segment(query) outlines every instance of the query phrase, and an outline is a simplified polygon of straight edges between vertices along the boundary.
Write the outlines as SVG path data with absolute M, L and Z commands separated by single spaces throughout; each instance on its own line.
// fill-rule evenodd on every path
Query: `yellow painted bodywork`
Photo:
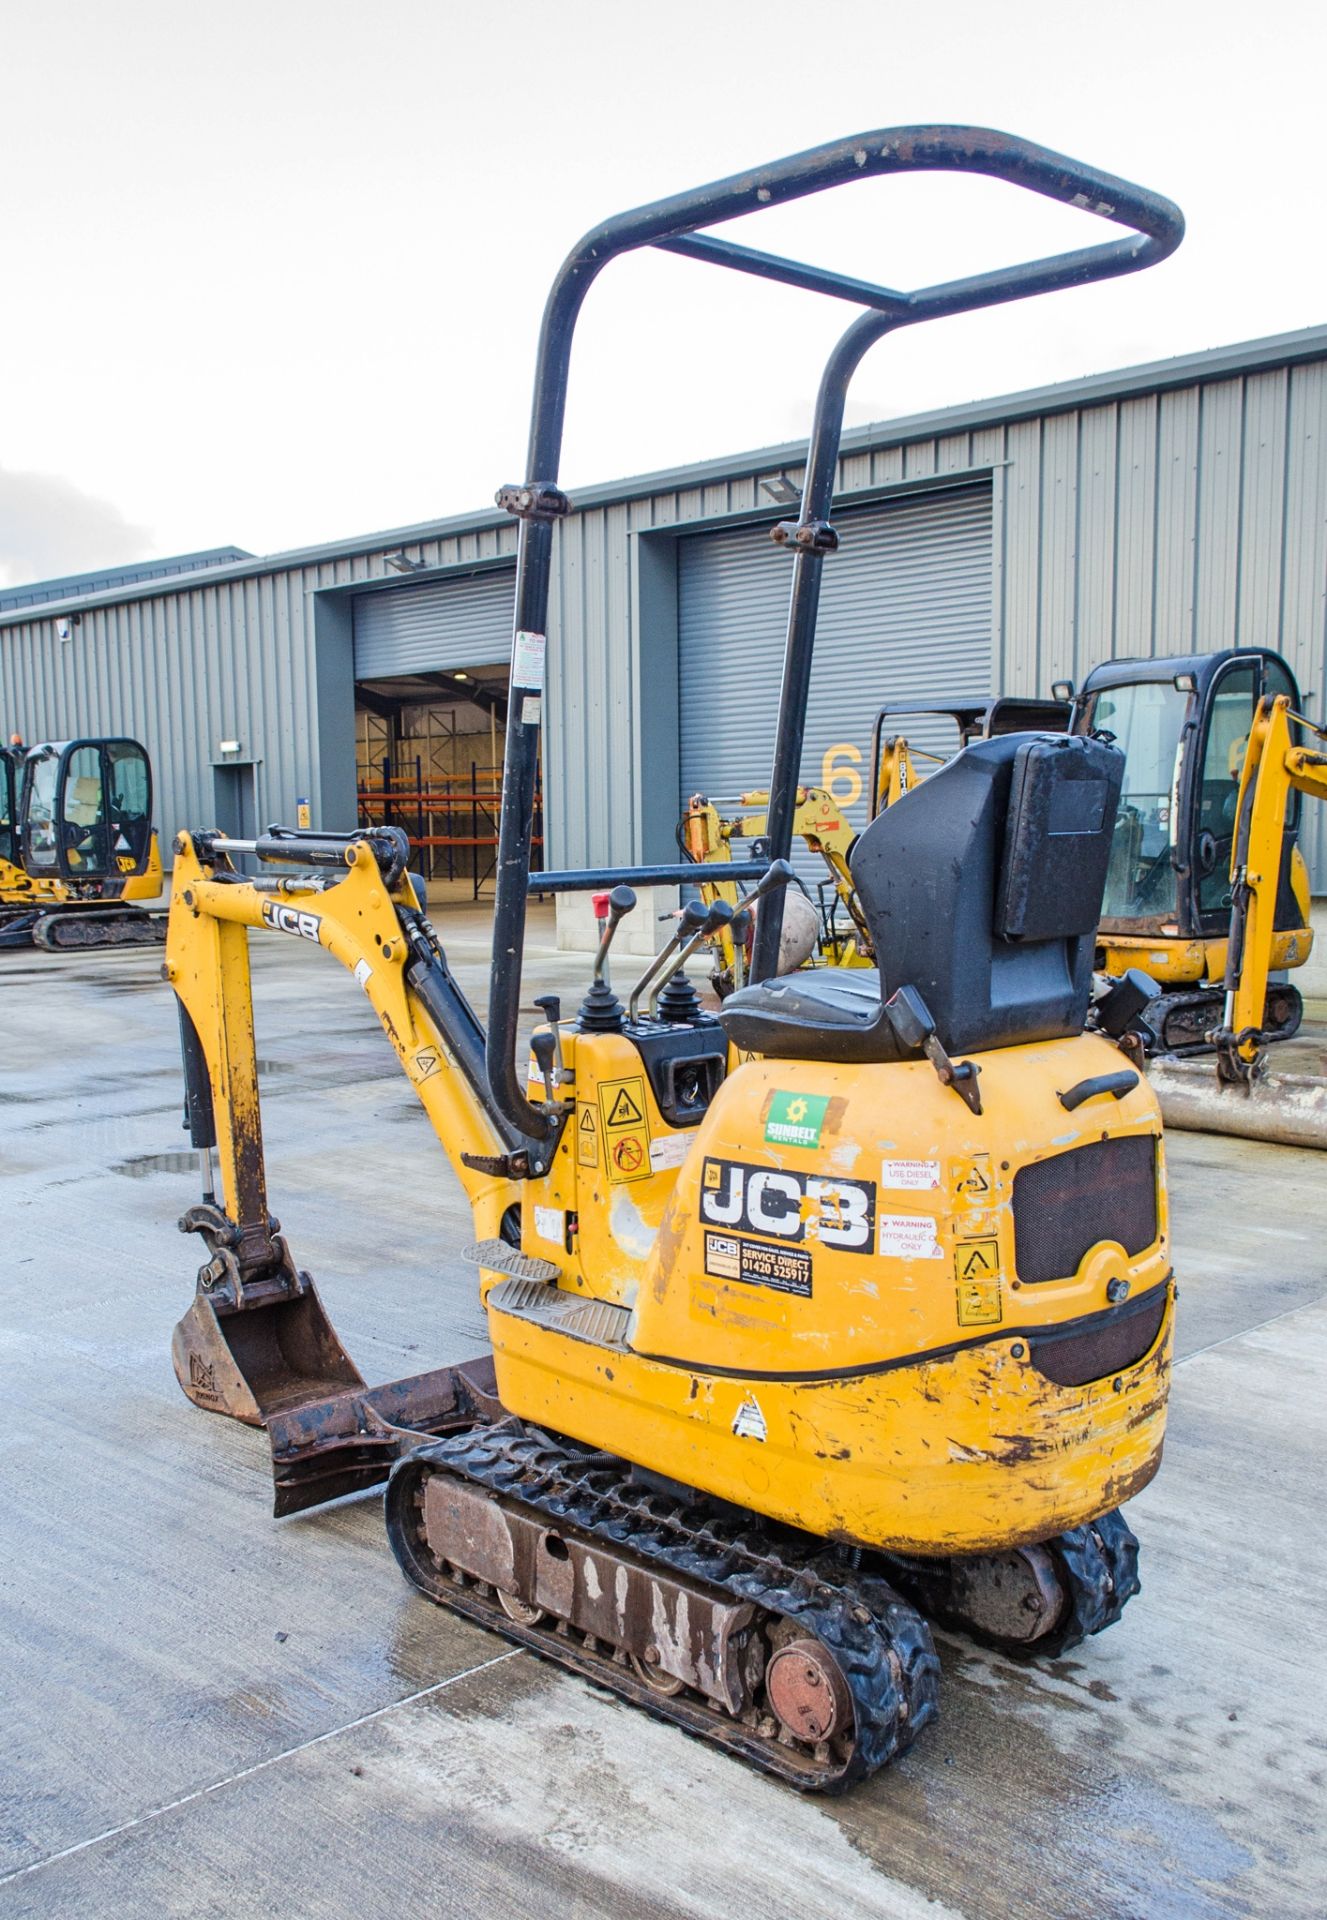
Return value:
M 922 1552 L 976 1551 L 1044 1538 L 1110 1510 L 1146 1482 L 1160 1458 L 1170 1351 L 1169 1245 L 1157 1104 L 1146 1083 L 1066 1112 L 1056 1095 L 1088 1077 L 1120 1071 L 1119 1052 L 1093 1035 L 982 1055 L 980 1117 L 923 1062 L 846 1066 L 729 1055 L 727 1076 L 697 1127 L 676 1129 L 663 1119 L 641 1054 L 626 1036 L 561 1030 L 568 1118 L 547 1173 L 519 1184 L 466 1166 L 462 1156 L 501 1150 L 489 1120 L 408 982 L 402 925 L 367 844 L 351 844 L 340 881 L 214 879 L 185 835 L 178 842 L 165 971 L 193 1020 L 209 1066 L 227 1211 L 265 1215 L 246 933 L 262 927 L 317 943 L 353 973 L 371 1003 L 471 1202 L 477 1239 L 494 1238 L 507 1206 L 520 1205 L 523 1251 L 553 1264 L 551 1288 L 607 1305 L 619 1332 L 580 1340 L 501 1308 L 503 1272 L 480 1271 L 502 1402 L 512 1412 L 670 1477 L 822 1535 Z M 1031 1287 L 1018 1278 L 1011 1195 L 1019 1169 L 1096 1140 L 1140 1134 L 1157 1138 L 1158 1240 L 1131 1259 L 1117 1242 L 1098 1243 L 1072 1273 Z M 1105 1310 L 1109 1282 L 1126 1281 L 1133 1299 L 1164 1289 L 1167 1309 L 1153 1349 L 1121 1373 L 1079 1388 L 1058 1387 L 1031 1363 L 1035 1335 Z M 766 1273 L 792 1268 L 798 1288 L 733 1277 L 723 1247 L 733 1167 L 761 1177 L 762 1194 L 796 1188 L 795 1220 L 742 1231 Z M 778 1111 L 821 1116 L 806 1145 L 780 1144 Z M 863 1189 L 874 1189 L 869 1234 L 862 1242 Z M 530 1097 L 545 1091 L 531 1059 Z
M 632 1309 L 626 1352 L 605 1350 L 494 1309 L 489 1315 L 502 1401 L 516 1414 L 811 1531 L 904 1550 L 954 1552 L 1041 1538 L 1104 1512 L 1146 1482 L 1159 1462 L 1168 1374 L 1171 1310 L 1150 1353 L 1119 1377 L 1068 1390 L 1054 1385 L 1028 1359 L 1027 1335 L 1106 1309 L 1108 1281 L 1124 1279 L 1135 1298 L 1170 1281 L 1164 1178 L 1160 1181 L 1157 1242 L 1131 1260 L 1118 1243 L 1101 1242 L 1063 1279 L 1026 1287 L 1017 1278 L 1010 1195 L 1019 1167 L 1106 1136 L 1159 1135 L 1158 1106 L 1143 1080 L 1122 1101 L 1093 1100 L 1067 1115 L 1055 1095 L 1088 1076 L 1119 1070 L 1120 1054 L 1090 1035 L 982 1056 L 983 1115 L 975 1117 L 926 1063 L 847 1067 L 752 1058 L 736 1066 L 689 1140 L 665 1126 L 633 1047 L 619 1036 L 563 1036 L 564 1052 L 574 1065 L 578 1108 L 594 1116 L 594 1163 L 579 1125 L 568 1127 L 547 1180 L 529 1183 L 523 1247 L 562 1266 L 560 1286 Z M 821 1182 L 800 1241 L 812 1260 L 810 1298 L 706 1273 L 705 1169 L 716 1162 L 800 1173 Z M 655 1159 L 685 1151 L 680 1169 L 613 1177 L 597 1087 L 634 1073 L 645 1085 L 649 1151 Z M 765 1120 L 778 1093 L 829 1099 L 817 1148 L 770 1147 Z M 837 1179 L 874 1185 L 877 1221 L 869 1255 L 833 1248 Z M 981 1247 L 986 1326 L 974 1324 L 959 1269 Z M 901 1163 L 936 1169 L 934 1188 L 889 1190 L 881 1175 Z M 884 1251 L 928 1241 L 925 1253 Z

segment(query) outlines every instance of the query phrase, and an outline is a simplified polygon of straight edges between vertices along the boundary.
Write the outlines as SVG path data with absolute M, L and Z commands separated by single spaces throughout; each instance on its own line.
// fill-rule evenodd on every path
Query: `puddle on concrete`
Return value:
M 164 1153 L 137 1155 L 112 1165 L 110 1171 L 134 1179 L 141 1179 L 155 1173 L 184 1174 L 196 1174 L 198 1167 L 198 1154 L 193 1151 L 176 1151 Z

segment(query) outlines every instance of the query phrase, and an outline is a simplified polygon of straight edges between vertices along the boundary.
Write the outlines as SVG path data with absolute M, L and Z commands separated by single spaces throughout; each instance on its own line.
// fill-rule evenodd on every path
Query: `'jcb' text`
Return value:
M 873 1252 L 875 1184 L 820 1176 L 707 1158 L 703 1168 L 700 1215 L 707 1224 L 746 1230 L 788 1242 L 817 1242 L 836 1250 L 866 1254 Z
M 315 942 L 319 940 L 320 916 L 293 908 L 272 900 L 265 900 L 262 904 L 262 917 L 264 922 L 273 929 L 285 933 L 299 936 Z

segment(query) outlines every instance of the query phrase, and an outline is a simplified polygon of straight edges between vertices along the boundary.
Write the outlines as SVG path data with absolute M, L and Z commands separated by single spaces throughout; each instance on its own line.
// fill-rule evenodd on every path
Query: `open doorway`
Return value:
M 396 824 L 410 835 L 413 868 L 425 875 L 431 903 L 473 903 L 493 898 L 507 710 L 508 667 L 487 665 L 378 678 L 356 684 L 357 783 L 361 824 Z M 542 792 L 536 806 L 534 864 L 542 863 Z

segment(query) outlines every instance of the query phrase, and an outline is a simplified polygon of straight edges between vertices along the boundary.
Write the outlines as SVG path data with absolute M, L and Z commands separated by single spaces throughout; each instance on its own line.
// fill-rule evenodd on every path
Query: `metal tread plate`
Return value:
M 554 1262 L 524 1253 L 499 1237 L 473 1243 L 463 1250 L 462 1259 L 484 1269 L 508 1274 L 520 1280 L 536 1282 L 545 1285 L 560 1278 L 561 1270 Z
M 559 1334 L 605 1348 L 627 1352 L 627 1336 L 631 1313 L 625 1307 L 569 1293 L 540 1281 L 513 1278 L 500 1283 L 487 1294 L 487 1307 Z

